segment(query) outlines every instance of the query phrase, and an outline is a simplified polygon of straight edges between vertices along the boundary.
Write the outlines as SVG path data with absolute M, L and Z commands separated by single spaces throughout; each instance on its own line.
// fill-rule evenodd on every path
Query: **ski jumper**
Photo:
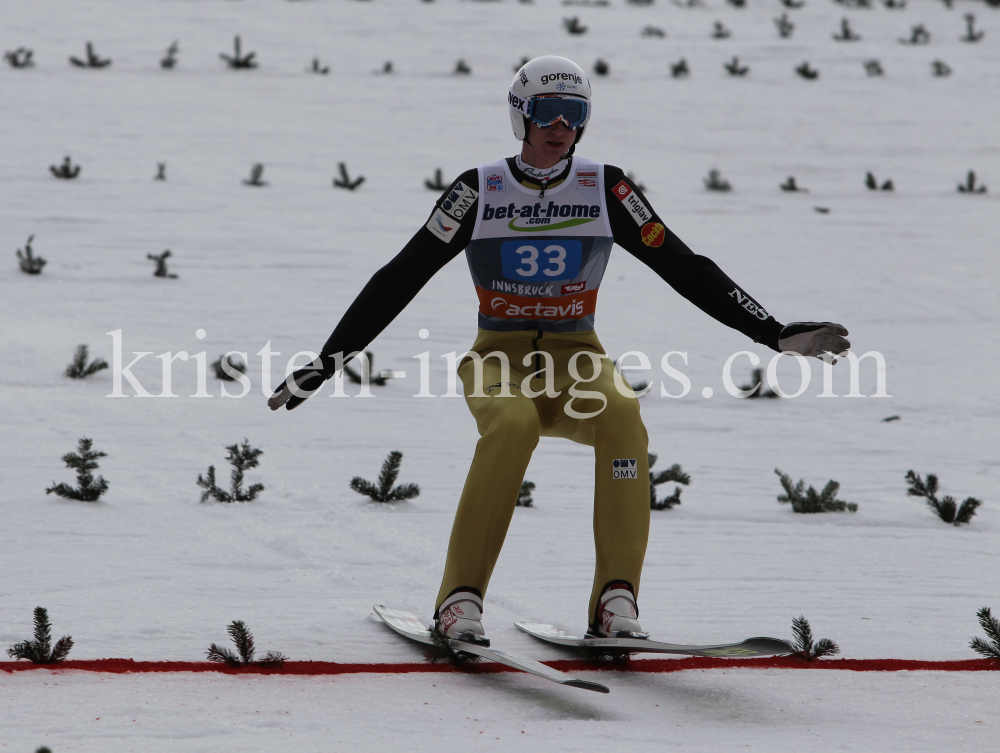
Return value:
M 708 258 L 693 253 L 663 224 L 638 188 L 620 169 L 572 156 L 560 174 L 539 180 L 523 173 L 512 158 L 464 172 L 439 199 L 429 219 L 397 257 L 375 274 L 344 316 L 322 350 L 322 359 L 363 351 L 441 267 L 465 249 L 479 301 L 479 335 L 457 370 L 481 436 L 457 509 L 437 605 L 458 588 L 474 588 L 484 596 L 508 528 L 527 465 L 540 436 L 563 437 L 595 448 L 594 530 L 596 551 L 595 579 L 588 613 L 592 621 L 602 586 L 617 579 L 630 582 L 637 596 L 648 535 L 650 510 L 646 431 L 641 421 L 638 401 L 625 382 L 616 385 L 615 371 L 593 329 L 599 288 L 614 242 L 636 256 L 685 297 L 719 321 L 776 350 L 782 326 Z

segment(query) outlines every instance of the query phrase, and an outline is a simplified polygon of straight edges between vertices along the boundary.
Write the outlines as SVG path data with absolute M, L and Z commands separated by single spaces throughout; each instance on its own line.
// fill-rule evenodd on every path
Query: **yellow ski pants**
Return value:
M 533 331 L 499 332 L 481 329 L 473 346 L 457 368 L 468 404 L 481 434 L 456 513 L 437 605 L 458 587 L 474 587 L 484 595 L 504 541 L 527 466 L 540 436 L 561 437 L 595 448 L 594 534 L 596 550 L 596 573 L 587 618 L 593 622 L 601 587 L 612 580 L 630 581 L 637 594 L 648 537 L 650 514 L 647 438 L 637 401 L 626 381 L 616 385 L 614 363 L 606 357 L 595 332 L 559 333 Z

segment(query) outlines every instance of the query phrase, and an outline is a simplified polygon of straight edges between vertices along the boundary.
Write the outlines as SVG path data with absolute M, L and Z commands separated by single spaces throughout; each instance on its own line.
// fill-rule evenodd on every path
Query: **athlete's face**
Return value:
M 575 140 L 577 132 L 568 128 L 560 121 L 547 128 L 542 128 L 529 121 L 527 138 L 523 143 L 521 158 L 528 164 L 541 169 L 547 168 L 557 163 L 570 148 Z

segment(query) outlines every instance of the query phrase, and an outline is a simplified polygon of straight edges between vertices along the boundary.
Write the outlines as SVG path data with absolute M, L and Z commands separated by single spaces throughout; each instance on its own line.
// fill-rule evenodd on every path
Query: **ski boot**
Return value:
M 447 597 L 435 614 L 433 629 L 448 638 L 457 639 L 485 647 L 490 647 L 490 640 L 485 634 L 481 621 L 483 610 L 483 603 L 478 591 L 471 589 L 458 589 Z
M 649 637 L 649 633 L 643 632 L 638 622 L 638 609 L 631 584 L 625 581 L 612 581 L 605 586 L 596 609 L 595 620 L 589 627 L 588 637 L 603 638 L 625 638 L 644 639 Z

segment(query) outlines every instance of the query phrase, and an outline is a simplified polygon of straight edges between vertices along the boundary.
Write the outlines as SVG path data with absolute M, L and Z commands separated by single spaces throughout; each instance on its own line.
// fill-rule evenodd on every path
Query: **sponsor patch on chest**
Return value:
M 576 174 L 577 189 L 591 189 L 596 190 L 598 187 L 598 175 L 596 169 L 578 170 Z
M 637 193 L 623 180 L 616 185 L 613 190 L 614 195 L 629 209 L 632 217 L 640 227 L 651 220 L 653 215 L 651 211 L 644 203 Z
M 505 186 L 504 175 L 501 173 L 487 173 L 485 176 L 485 189 L 489 192 L 501 192 L 505 191 Z
M 636 459 L 615 459 L 613 462 L 613 479 L 637 479 L 637 463 Z

